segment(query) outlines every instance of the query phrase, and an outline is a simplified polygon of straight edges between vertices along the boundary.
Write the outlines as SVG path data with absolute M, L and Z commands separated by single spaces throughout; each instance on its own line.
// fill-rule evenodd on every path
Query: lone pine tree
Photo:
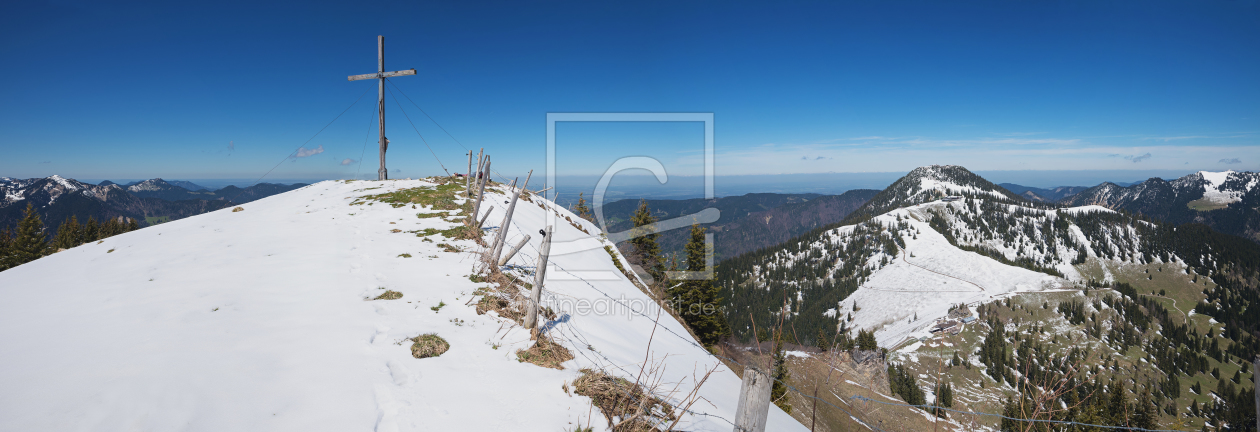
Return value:
M 771 400 L 778 406 L 786 412 L 790 414 L 792 408 L 785 397 L 787 390 L 786 381 L 789 375 L 786 363 L 786 356 L 783 350 L 781 334 L 776 340 L 773 356 L 774 367 L 772 375 L 774 380 L 771 393 Z
M 642 266 L 655 280 L 658 286 L 665 286 L 665 268 L 660 256 L 660 248 L 656 241 L 657 234 L 648 232 L 643 227 L 655 223 L 657 219 L 652 215 L 645 199 L 641 200 L 639 205 L 632 217 L 632 222 L 634 226 L 636 237 L 630 240 L 641 260 Z
M 28 203 L 23 219 L 19 222 L 16 236 L 12 241 L 4 258 L 4 268 L 11 268 L 34 260 L 44 256 L 49 252 L 49 245 L 45 235 L 45 228 L 40 217 L 32 205 Z
M 579 199 L 573 210 L 580 218 L 590 221 L 594 219 L 591 210 L 588 205 L 584 197 L 584 193 L 579 193 Z
M 6 228 L 0 231 L 0 271 L 7 269 L 6 263 L 9 250 L 13 240 L 13 236 L 10 228 Z
M 722 301 L 719 288 L 706 279 L 693 279 L 685 281 L 669 290 L 668 294 L 677 312 L 705 346 L 711 347 L 718 342 L 720 338 L 730 333 L 727 323 L 719 307 Z M 704 239 L 705 228 L 693 224 L 690 239 L 685 248 L 687 255 L 686 264 L 689 271 L 698 272 L 705 270 L 706 254 Z

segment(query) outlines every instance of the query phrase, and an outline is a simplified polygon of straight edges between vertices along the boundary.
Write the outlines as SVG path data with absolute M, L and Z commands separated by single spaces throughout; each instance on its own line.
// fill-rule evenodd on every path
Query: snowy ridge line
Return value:
M 893 406 L 902 406 L 909 407 L 938 409 L 962 414 L 966 414 L 988 416 L 1017 421 L 1058 424 L 1076 425 L 1109 429 L 1118 429 L 1148 432 L 1182 432 L 1175 430 L 1153 429 L 1148 429 L 1129 426 L 1112 426 L 1084 423 L 1072 421 L 1041 419 L 1025 419 L 1009 417 L 1001 414 L 997 414 L 972 411 L 963 411 L 927 404 L 917 405 L 879 401 L 859 395 L 856 395 L 849 398 L 866 402 L 873 402 Z
M 577 349 L 576 351 L 593 364 L 598 365 L 602 369 L 608 369 L 604 364 L 610 365 L 626 374 L 626 376 L 638 376 L 602 353 L 592 349 L 585 350 Z M 553 329 L 559 332 L 567 339 L 571 341 L 575 340 L 580 341 L 582 345 L 589 347 L 593 346 L 585 336 L 576 326 L 570 325 L 562 326 L 556 325 L 552 326 L 548 325 L 544 325 L 542 330 Z M 675 408 L 692 415 L 717 418 L 722 420 L 734 426 L 732 421 L 720 415 L 700 411 L 696 411 L 676 405 Z M 589 282 L 564 268 L 553 260 L 550 264 L 594 288 Z M 559 295 L 569 297 L 573 297 L 563 294 L 557 293 L 547 288 L 545 283 L 542 288 L 544 294 L 553 297 Z M 658 320 L 650 318 L 641 312 L 636 312 L 653 322 L 657 328 L 661 328 L 672 333 L 667 327 L 661 326 Z M 601 362 L 591 359 L 584 351 L 591 351 L 606 362 Z M 509 222 L 510 225 L 507 229 L 514 227 L 523 232 L 526 231 L 515 222 L 518 222 L 514 220 Z M 542 253 L 531 243 L 526 243 L 536 252 L 532 256 L 536 262 L 538 254 Z M 609 298 L 621 304 L 626 306 L 629 311 L 634 309 L 604 293 L 596 288 L 597 291 Z M 624 395 L 627 400 L 636 400 L 630 393 L 630 389 L 627 388 Z M 644 386 L 637 377 L 635 385 Z M 696 345 L 688 339 L 678 336 L 683 340 L 694 345 Z M 518 252 L 522 257 L 529 257 L 529 254 Z M 510 268 L 515 267 L 510 265 L 498 266 L 504 268 Z M 528 268 L 536 270 L 537 266 L 528 266 Z M 523 269 L 527 266 L 514 266 Z M 566 329 L 571 333 L 565 334 Z
M 730 357 L 714 354 L 695 342 L 674 332 L 667 327 L 660 327 L 664 330 L 684 341 L 704 351 L 710 356 L 720 359 L 724 359 L 732 363 L 748 368 L 750 365 L 742 363 Z M 816 400 L 840 410 L 853 417 L 852 413 L 823 399 L 812 396 L 800 391 L 797 388 L 782 380 L 774 379 L 778 382 L 782 384 L 788 389 L 806 398 Z M 629 308 L 631 307 L 623 303 L 597 288 L 592 284 L 557 265 L 558 269 L 576 277 L 598 292 L 611 300 Z M 660 322 L 640 312 L 636 311 L 634 312 L 658 324 Z M 875 427 L 873 429 L 884 432 L 881 428 Z
M 699 349 L 709 356 L 718 359 L 724 359 L 730 362 L 741 366 L 746 369 L 751 366 L 738 361 L 732 358 L 713 353 L 699 344 L 689 337 L 680 335 L 666 326 L 662 326 L 657 318 L 651 317 L 640 311 L 635 310 L 634 308 L 615 298 L 610 295 L 585 279 L 569 271 L 559 264 L 554 261 L 549 264 L 579 280 L 592 289 L 598 292 L 605 297 L 625 307 L 629 310 L 645 318 L 652 322 L 659 328 L 673 335 L 679 339 Z M 808 399 L 816 400 L 844 412 L 852 418 L 856 418 L 853 413 L 824 399 L 819 398 L 805 393 L 799 390 L 787 382 L 782 380 L 774 379 L 778 382 L 784 385 L 787 389 Z M 734 423 L 723 417 L 717 415 L 701 412 L 696 413 L 689 410 L 683 410 L 689 413 L 719 418 L 734 425 Z M 597 351 L 592 351 L 629 375 L 633 375 L 607 357 Z M 880 432 L 887 432 L 880 428 L 858 420 L 864 425 Z M 529 245 L 537 253 L 542 253 L 532 244 Z M 546 285 L 544 284 L 542 289 L 546 291 Z M 552 329 L 558 329 L 561 328 L 557 326 Z M 514 220 L 511 224 L 516 225 Z M 573 326 L 566 326 L 572 329 Z
M 592 346 L 588 339 L 575 326 L 569 325 L 564 326 L 551 326 L 550 328 L 562 332 L 566 329 L 572 332 L 567 339 L 572 340 L 579 340 L 585 346 Z M 628 377 L 636 375 L 600 352 L 595 350 L 584 350 L 590 351 L 606 361 L 606 363 L 625 373 Z M 674 407 L 689 414 L 717 418 L 734 425 L 732 421 L 719 415 L 699 411 L 695 411 L 680 407 Z M 577 278 L 593 288 L 595 287 L 587 281 L 560 266 L 559 264 L 552 262 L 557 268 Z M 568 297 L 573 297 L 553 292 L 547 288 L 545 283 L 542 288 L 543 292 L 551 296 L 562 295 Z M 600 362 L 593 360 L 582 350 L 578 349 L 577 351 L 585 358 L 593 364 L 601 364 Z M 532 243 L 528 245 L 537 253 L 533 255 L 536 261 L 537 254 L 541 252 Z M 627 387 L 625 396 L 629 400 L 634 400 Z M 658 320 L 648 318 L 660 329 Z M 509 222 L 518 229 L 522 229 L 514 221 Z M 642 383 L 638 382 L 636 377 L 636 385 L 642 385 Z M 607 294 L 600 292 L 611 299 L 613 298 Z M 672 333 L 667 327 L 663 329 Z M 506 265 L 501 268 L 509 268 L 510 266 Z M 536 269 L 536 266 L 531 266 L 530 269 Z M 521 256 L 528 256 L 522 252 Z M 639 313 L 646 318 L 647 315 Z M 683 340 L 690 342 L 686 339 Z M 627 308 L 630 309 L 627 304 Z

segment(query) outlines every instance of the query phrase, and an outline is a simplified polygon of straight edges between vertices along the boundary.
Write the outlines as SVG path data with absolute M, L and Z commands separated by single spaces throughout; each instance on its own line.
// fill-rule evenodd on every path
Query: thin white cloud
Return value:
M 1230 164 L 1238 164 L 1242 161 L 1238 158 L 1227 158 L 1225 159 L 1221 159 L 1220 158 L 1219 163 Z
M 321 144 L 320 146 L 315 149 L 307 149 L 303 147 L 298 150 L 294 157 L 295 158 L 302 158 L 311 156 L 319 154 L 325 152 Z
M 340 162 L 340 165 L 344 166 L 353 164 L 358 162 L 354 160 L 349 158 L 346 158 Z

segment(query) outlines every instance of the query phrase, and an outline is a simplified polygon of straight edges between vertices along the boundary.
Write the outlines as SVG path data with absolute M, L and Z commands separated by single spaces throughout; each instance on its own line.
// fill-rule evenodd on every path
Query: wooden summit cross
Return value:
M 378 87 L 379 148 L 380 162 L 380 167 L 378 171 L 378 180 L 388 180 L 388 172 L 386 168 L 386 153 L 388 145 L 388 141 L 385 136 L 384 103 L 385 79 L 390 77 L 412 75 L 416 74 L 415 69 L 386 72 L 384 69 L 384 37 L 378 34 L 378 73 L 354 75 L 348 77 L 348 81 L 375 79 L 379 80 Z

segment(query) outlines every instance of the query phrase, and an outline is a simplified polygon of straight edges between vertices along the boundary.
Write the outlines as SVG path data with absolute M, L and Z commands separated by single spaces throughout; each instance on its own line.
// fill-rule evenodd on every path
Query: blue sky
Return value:
M 461 2 L 191 2 L 123 3 L 39 1 L 5 5 L 0 26 L 0 176 L 37 177 L 54 174 L 83 179 L 254 179 L 278 165 L 266 178 L 306 180 L 375 175 L 374 82 L 346 82 L 346 75 L 375 72 L 377 34 L 386 36 L 386 69 L 417 68 L 418 76 L 395 78 L 393 83 L 461 142 L 460 146 L 404 98 L 386 100 L 393 177 L 412 177 L 443 172 L 397 105 L 401 106 L 442 162 L 453 171 L 466 164 L 465 147 L 491 151 L 497 171 L 509 176 L 544 168 L 546 112 L 714 112 L 717 175 L 898 172 L 929 164 L 961 164 L 975 171 L 1004 172 L 1017 181 L 1021 171 L 1107 171 L 1126 182 L 1156 171 L 1170 175 L 1199 170 L 1260 170 L 1260 20 L 1258 2 L 839 2 L 811 3 L 655 2 L 505 3 Z M 698 124 L 561 124 L 556 135 L 561 174 L 597 176 L 618 156 L 656 156 L 675 176 L 700 174 L 703 130 Z M 1029 175 L 1043 186 L 1077 183 L 1067 174 L 1056 177 Z M 315 139 L 306 141 L 363 94 L 362 99 Z M 301 146 L 305 157 L 284 159 Z

